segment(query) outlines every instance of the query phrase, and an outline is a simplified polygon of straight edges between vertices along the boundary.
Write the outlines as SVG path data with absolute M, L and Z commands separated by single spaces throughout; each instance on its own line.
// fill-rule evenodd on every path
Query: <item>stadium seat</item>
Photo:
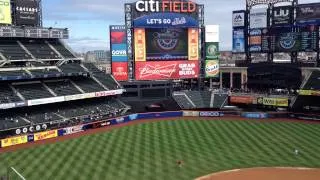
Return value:
M 19 60 L 28 59 L 32 59 L 32 57 L 28 54 L 25 51 L 18 43 L 16 40 L 1 39 L 0 42 L 0 52 L 9 60 Z
M 81 92 L 69 81 L 71 80 L 56 80 L 58 81 L 46 82 L 44 83 L 59 96 L 64 96 L 77 94 L 81 94 Z
M 59 40 L 55 40 L 55 39 L 53 40 L 48 40 L 48 41 L 61 55 L 65 58 L 77 58 L 62 44 Z
M 53 97 L 53 95 L 40 83 L 29 83 L 27 84 L 19 84 L 13 85 L 20 94 L 27 100 L 37 99 Z
M 61 59 L 61 57 L 54 52 L 45 42 L 45 40 L 41 39 L 32 39 L 28 40 L 21 40 L 22 44 L 32 53 L 32 55 L 38 59 Z

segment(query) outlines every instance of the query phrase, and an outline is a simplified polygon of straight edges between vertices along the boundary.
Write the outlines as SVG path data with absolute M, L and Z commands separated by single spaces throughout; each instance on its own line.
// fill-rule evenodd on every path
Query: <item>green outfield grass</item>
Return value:
M 310 124 L 283 122 L 269 123 L 238 121 L 202 121 L 183 120 L 179 121 L 171 121 L 155 122 L 125 127 L 100 134 L 92 135 L 53 144 L 40 146 L 11 153 L 0 154 L 0 174 L 6 174 L 6 167 L 13 167 L 23 175 L 27 180 L 65 179 L 79 180 L 100 179 L 113 180 L 178 180 L 183 179 L 190 180 L 214 172 L 238 168 L 279 166 L 300 167 L 320 167 L 320 124 Z M 184 166 L 180 168 L 176 165 L 176 160 L 184 160 Z M 299 156 L 294 155 L 294 149 L 301 151 Z

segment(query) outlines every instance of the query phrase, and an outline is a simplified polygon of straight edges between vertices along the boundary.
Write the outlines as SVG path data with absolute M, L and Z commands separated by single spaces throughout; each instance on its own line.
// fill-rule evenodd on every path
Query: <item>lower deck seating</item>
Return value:
M 22 101 L 21 100 L 8 85 L 9 84 L 0 84 L 0 104 L 9 103 L 18 102 Z

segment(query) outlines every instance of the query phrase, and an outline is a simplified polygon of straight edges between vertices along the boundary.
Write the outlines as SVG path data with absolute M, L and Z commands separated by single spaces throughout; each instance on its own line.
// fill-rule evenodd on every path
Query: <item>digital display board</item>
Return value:
M 236 29 L 238 30 L 233 30 L 233 50 L 231 50 L 235 53 L 241 53 L 245 52 L 245 36 L 244 29 Z
M 303 51 L 308 51 L 313 52 L 318 50 L 318 43 L 319 39 L 318 34 L 318 27 L 314 26 L 305 26 L 307 27 L 302 27 L 300 28 L 301 40 L 301 46 L 300 50 Z
M 298 5 L 297 10 L 297 14 L 296 21 L 297 19 L 297 24 L 302 25 L 320 25 L 320 3 L 312 3 L 310 4 L 304 4 Z
M 135 67 L 135 76 L 136 80 L 155 80 L 174 79 L 180 79 L 197 78 L 199 75 L 199 62 L 197 61 L 157 61 L 153 62 L 136 62 Z
M 170 28 L 172 29 L 146 29 L 146 51 L 147 61 L 173 60 L 188 60 L 188 29 L 176 29 Z M 198 36 L 195 38 L 198 39 Z
M 319 40 L 318 27 L 316 26 L 304 26 L 302 27 L 297 26 L 293 27 L 284 27 L 272 28 L 269 34 L 270 37 L 271 51 L 276 52 L 296 52 L 294 51 L 300 52 L 298 51 L 305 52 L 314 52 L 318 50 L 318 44 Z
M 39 4 L 40 6 L 39 0 L 15 0 L 15 6 L 16 4 L 15 11 L 15 24 L 19 26 L 24 25 L 37 26 L 40 24 L 39 21 L 40 9 Z

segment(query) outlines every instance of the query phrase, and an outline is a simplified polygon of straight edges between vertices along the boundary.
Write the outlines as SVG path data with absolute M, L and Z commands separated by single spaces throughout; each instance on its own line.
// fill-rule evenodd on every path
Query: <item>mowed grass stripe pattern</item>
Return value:
M 316 124 L 291 123 L 287 122 L 273 122 L 269 123 L 249 121 L 232 121 L 181 120 L 173 121 L 154 122 L 125 127 L 100 134 L 92 135 L 57 143 L 0 155 L 0 174 L 5 174 L 7 167 L 15 167 L 27 180 L 50 179 L 67 179 L 82 180 L 93 179 L 97 180 L 106 179 L 112 179 L 123 180 L 127 179 L 136 180 L 146 179 L 161 180 L 166 179 L 187 180 L 215 172 L 239 168 L 284 166 L 295 167 L 311 167 L 320 168 L 320 125 Z M 177 167 L 176 160 L 183 160 L 184 164 L 182 168 Z M 294 155 L 294 149 L 300 150 L 300 155 Z

